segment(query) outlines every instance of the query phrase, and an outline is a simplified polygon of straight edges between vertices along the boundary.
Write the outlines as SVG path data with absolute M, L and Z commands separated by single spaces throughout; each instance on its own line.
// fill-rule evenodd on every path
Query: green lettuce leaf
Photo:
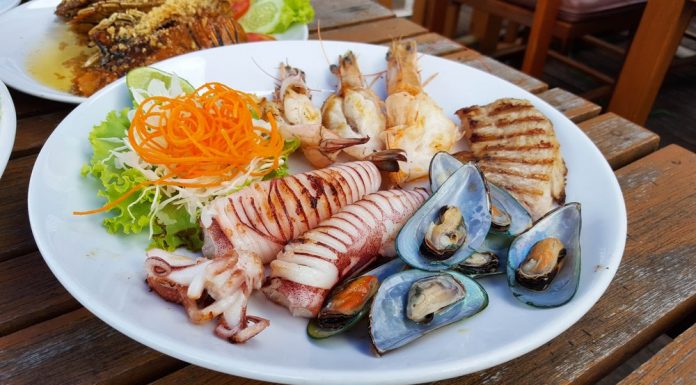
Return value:
M 264 176 L 263 180 L 268 180 L 283 177 L 289 175 L 288 166 L 288 156 L 298 149 L 300 145 L 300 140 L 297 138 L 293 138 L 291 139 L 286 139 L 284 143 L 282 154 L 283 164 L 275 170 L 265 176 Z
M 306 24 L 311 23 L 314 18 L 314 10 L 309 0 L 284 0 L 279 21 L 278 22 L 271 33 L 281 33 L 286 31 L 292 24 L 297 23 Z
M 128 108 L 120 111 L 113 111 L 108 114 L 106 120 L 94 127 L 88 137 L 93 149 L 93 155 L 89 163 L 83 166 L 82 171 L 83 176 L 90 175 L 97 179 L 100 184 L 97 195 L 106 199 L 107 203 L 114 201 L 135 186 L 146 180 L 141 172 L 132 168 L 117 168 L 115 158 L 111 156 L 111 151 L 123 145 L 112 139 L 125 137 L 130 123 L 127 116 Z M 156 215 L 153 225 L 153 236 L 149 248 L 157 247 L 172 251 L 178 247 L 186 247 L 197 252 L 202 246 L 202 237 L 200 226 L 184 209 L 167 206 Z M 135 234 L 149 228 L 149 211 L 156 194 L 152 189 L 144 193 L 137 191 L 109 211 L 110 216 L 104 219 L 103 224 L 110 233 L 119 234 Z

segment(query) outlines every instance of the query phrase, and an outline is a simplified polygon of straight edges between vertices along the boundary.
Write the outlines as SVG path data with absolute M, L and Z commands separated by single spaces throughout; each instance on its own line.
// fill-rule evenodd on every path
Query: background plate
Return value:
M 4 84 L 0 80 L 0 177 L 1 177 L 6 166 L 12 150 L 15 138 L 16 128 L 16 114 L 13 102 L 10 93 Z
M 480 280 L 490 296 L 489 307 L 478 315 L 435 332 L 403 348 L 377 358 L 371 352 L 365 328 L 360 327 L 348 334 L 321 341 L 312 341 L 305 334 L 306 320 L 289 316 L 286 309 L 270 303 L 257 293 L 249 304 L 250 313 L 272 320 L 269 328 L 244 345 L 233 345 L 213 336 L 212 325 L 196 326 L 189 322 L 182 308 L 164 301 L 148 290 L 144 283 L 144 250 L 147 244 L 145 237 L 119 237 L 108 234 L 101 225 L 102 216 L 74 217 L 70 212 L 98 207 L 104 203 L 96 198 L 94 181 L 80 177 L 80 168 L 90 157 L 92 151 L 86 137 L 93 124 L 100 122 L 110 110 L 127 106 L 129 102 L 126 88 L 122 80 L 108 86 L 77 107 L 55 130 L 41 151 L 31 177 L 28 205 L 32 229 L 38 246 L 47 263 L 62 284 L 88 309 L 119 331 L 157 350 L 195 364 L 231 374 L 276 382 L 303 384 L 344 383 L 348 378 L 352 384 L 387 384 L 423 382 L 452 377 L 484 369 L 512 359 L 540 346 L 567 329 L 592 307 L 608 286 L 620 262 L 626 235 L 626 215 L 622 194 L 612 171 L 600 152 L 577 126 L 539 98 L 505 81 L 464 65 L 424 54 L 420 60 L 423 78 L 439 73 L 426 90 L 455 120 L 454 111 L 464 106 L 488 103 L 500 97 L 527 98 L 553 121 L 568 169 L 567 200 L 582 202 L 582 271 L 579 289 L 574 299 L 565 306 L 554 309 L 533 309 L 513 299 L 504 275 Z M 280 61 L 287 62 L 306 71 L 309 88 L 318 90 L 313 101 L 319 105 L 337 82 L 329 72 L 319 42 L 277 42 L 231 46 L 189 54 L 160 63 L 155 67 L 176 73 L 197 85 L 212 79 L 249 92 L 270 93 L 274 87 L 274 80 L 264 73 L 275 74 Z M 355 51 L 364 74 L 385 70 L 386 47 L 325 41 L 324 47 L 329 58 L 334 60 L 349 49 Z M 291 170 L 308 168 L 299 154 L 291 158 Z M 378 81 L 374 87 L 384 97 L 384 81 Z M 601 264 L 608 269 L 594 269 Z
M 0 45 L 0 79 L 13 88 L 38 97 L 57 101 L 77 104 L 83 102 L 86 98 L 55 89 L 38 81 L 28 70 L 28 61 L 32 59 L 37 51 L 48 47 L 46 40 L 61 35 L 67 27 L 58 17 L 54 15 L 54 10 L 61 0 L 34 0 L 13 9 L 0 16 L 0 36 L 4 36 Z M 278 40 L 306 40 L 308 36 L 308 25 L 294 24 L 285 33 L 276 35 Z

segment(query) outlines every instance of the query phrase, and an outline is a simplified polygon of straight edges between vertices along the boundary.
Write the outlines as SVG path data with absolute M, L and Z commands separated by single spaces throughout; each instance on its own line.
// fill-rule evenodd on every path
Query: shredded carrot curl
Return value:
M 282 155 L 284 140 L 272 115 L 266 115 L 271 129 L 253 125 L 252 113 L 260 117 L 260 109 L 253 97 L 219 83 L 205 83 L 191 94 L 174 98 L 155 96 L 143 100 L 135 111 L 128 134 L 128 139 L 133 149 L 144 161 L 157 166 L 164 166 L 169 171 L 161 178 L 140 183 L 112 202 L 98 209 L 73 213 L 77 215 L 91 214 L 110 210 L 135 192 L 148 185 L 163 185 L 196 188 L 216 187 L 242 173 L 246 173 L 251 163 L 260 159 L 272 162 L 272 166 L 250 174 L 255 177 L 261 177 L 277 169 Z

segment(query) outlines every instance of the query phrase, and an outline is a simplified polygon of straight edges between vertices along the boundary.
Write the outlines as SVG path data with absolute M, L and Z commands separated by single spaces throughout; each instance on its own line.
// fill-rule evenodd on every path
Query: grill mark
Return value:
M 304 218 L 305 228 L 300 230 L 305 231 L 309 226 L 309 222 L 307 216 L 305 212 L 302 204 L 299 198 L 294 191 L 287 182 L 286 178 L 279 179 L 283 184 L 296 203 L 296 207 L 295 212 L 296 215 L 300 215 Z M 296 235 L 293 228 L 293 220 L 287 221 L 290 223 L 292 232 L 292 237 L 295 237 Z M 287 214 L 287 209 L 286 212 Z
M 359 187 L 362 186 L 362 190 L 359 189 L 360 195 L 362 195 L 367 191 L 368 187 L 362 175 L 361 174 L 360 170 L 356 170 L 354 166 L 353 165 L 355 164 L 347 164 L 360 179 L 360 183 Z M 360 164 L 359 162 L 358 165 Z
M 337 188 L 340 188 L 341 193 L 344 199 L 343 201 L 344 203 L 338 206 L 341 207 L 349 204 L 349 197 L 347 196 L 343 186 L 348 184 L 348 182 L 343 175 L 343 172 L 340 171 L 340 169 L 335 169 L 333 170 L 335 174 L 334 176 Z M 351 202 L 353 200 L 351 199 L 350 199 Z M 341 181 L 342 179 L 343 183 Z
M 360 232 L 361 228 L 354 224 L 350 221 L 342 217 L 340 217 L 336 216 L 331 219 L 338 220 L 348 223 L 351 227 L 351 228 L 355 228 L 356 232 L 356 233 L 355 237 L 350 234 L 349 232 L 342 228 L 330 225 L 326 225 L 322 227 L 327 227 L 339 229 L 340 230 L 349 237 L 353 241 L 357 239 L 360 235 L 361 231 Z
M 234 213 L 237 218 L 243 225 L 263 238 L 268 239 L 275 243 L 280 243 L 282 242 L 275 237 L 267 229 L 265 234 L 256 227 L 242 221 L 240 216 L 234 204 L 232 204 L 232 209 Z M 244 206 L 242 200 L 242 196 L 238 197 L 239 202 L 245 213 L 248 219 L 248 215 L 246 211 L 246 207 Z M 248 197 L 255 211 L 258 213 L 252 197 Z M 265 228 L 265 224 L 263 220 L 259 215 L 262 224 Z
M 523 145 L 519 146 L 506 144 L 488 145 L 483 146 L 483 151 L 523 151 L 549 149 L 553 149 L 557 147 L 553 143 L 546 141 L 541 141 L 536 144 Z
M 304 244 L 311 244 L 320 246 L 330 250 L 331 251 L 336 254 L 339 254 L 339 251 L 327 244 L 323 242 L 310 239 L 303 237 L 299 237 L 301 238 L 296 238 L 295 241 L 292 241 L 292 244 L 298 246 Z
M 348 247 L 349 245 L 339 238 L 338 238 L 332 234 L 327 231 L 323 231 L 322 232 L 323 228 L 332 229 L 339 231 L 344 234 L 350 239 L 353 240 L 354 238 L 346 231 L 342 228 L 336 226 L 330 225 L 322 225 L 322 226 L 316 229 L 316 230 L 321 232 L 321 233 L 331 237 L 339 242 L 345 246 Z M 347 222 L 345 219 L 337 218 L 333 218 L 335 219 L 339 219 L 343 220 Z
M 505 127 L 512 125 L 519 124 L 534 122 L 534 123 L 549 122 L 545 117 L 537 115 L 533 115 L 529 116 L 522 117 L 509 119 L 510 118 L 503 118 L 497 119 L 493 122 L 498 128 Z
M 340 170 L 343 170 L 342 174 L 346 180 L 348 186 L 350 190 L 351 195 L 350 200 L 353 201 L 356 199 L 359 199 L 360 194 L 359 187 L 353 176 L 354 170 L 348 167 L 341 167 L 344 165 L 339 165 Z M 355 185 L 355 189 L 353 189 L 345 176 L 346 174 L 353 182 L 354 187 Z
M 530 104 L 521 104 L 523 105 L 508 103 L 510 102 L 502 102 L 493 108 L 488 114 L 490 116 L 494 116 L 502 114 L 508 112 L 517 112 L 531 109 L 534 107 Z
M 276 212 L 276 208 L 272 201 L 272 197 L 275 189 L 277 191 L 277 180 L 272 180 L 267 197 L 267 203 L 274 220 L 277 224 L 279 233 L 282 237 L 282 241 L 285 242 L 288 240 L 280 223 L 278 216 Z M 276 196 L 278 196 L 277 192 Z M 282 205 L 282 200 L 281 203 Z
M 335 265 L 334 260 L 324 258 L 321 256 L 304 252 L 297 252 L 293 250 L 293 255 L 303 256 L 307 257 L 320 259 L 327 262 L 331 263 Z M 292 261 L 291 263 L 302 266 L 314 269 L 318 269 L 315 267 L 306 265 L 302 263 L 296 261 Z M 336 260 L 338 260 L 339 259 L 337 253 L 333 253 L 337 256 Z
M 546 130 L 541 128 L 533 128 L 528 130 L 500 135 L 482 135 L 474 133 L 471 138 L 472 143 L 477 143 L 496 140 L 513 138 L 523 136 L 531 136 L 542 135 L 546 134 Z
M 350 215 L 354 217 L 359 221 L 357 222 L 364 224 L 362 225 L 367 226 L 367 223 L 361 219 L 358 215 L 352 212 L 348 211 L 344 211 L 345 214 Z M 368 213 L 368 214 L 372 215 L 369 211 L 370 210 L 365 209 Z M 375 218 L 375 222 L 379 222 L 374 216 L 373 217 L 374 220 Z
M 490 167 L 483 165 L 478 166 L 486 173 L 491 173 L 507 175 L 515 176 L 525 178 L 533 179 L 543 181 L 550 181 L 550 176 L 545 174 L 533 173 L 529 173 L 519 172 L 512 169 L 499 168 L 495 167 Z
M 310 202 L 310 206 L 314 212 L 315 218 L 319 218 L 319 213 L 317 207 L 317 200 L 309 191 L 301 181 L 294 175 L 289 176 L 300 188 L 300 195 L 308 198 Z M 307 225 L 309 228 L 309 219 L 307 213 L 303 210 L 305 210 L 304 205 L 301 205 L 303 214 L 304 214 Z
M 377 218 L 371 211 L 366 208 L 364 209 L 367 211 L 376 219 L 379 225 L 381 219 L 382 220 L 386 218 L 386 214 L 382 208 L 377 204 L 374 201 L 367 199 L 361 201 L 361 203 L 364 202 L 364 204 L 370 204 L 374 206 L 380 214 L 381 214 L 382 218 Z
M 364 170 L 369 180 L 369 186 L 365 184 L 365 189 L 364 193 L 368 191 L 368 186 L 371 191 L 374 181 L 372 175 L 372 171 L 368 169 L 365 162 L 355 162 L 357 163 L 353 163 L 358 166 Z M 362 180 L 362 175 L 361 178 Z
M 397 213 L 398 211 L 396 207 L 392 204 L 392 201 L 393 197 L 397 194 L 390 194 L 390 196 L 385 196 L 388 194 L 379 194 L 379 191 L 378 193 L 379 195 L 384 197 L 387 202 L 388 206 L 389 206 L 393 213 Z
M 541 159 L 516 158 L 503 156 L 499 156 L 487 154 L 481 158 L 482 160 L 503 162 L 514 163 L 526 164 L 539 165 L 549 165 L 554 163 L 556 161 L 553 159 L 549 159 L 545 158 Z
M 322 175 L 318 177 L 323 180 L 325 188 L 327 185 L 331 192 L 331 197 L 333 201 L 335 206 L 340 209 L 341 205 L 338 197 L 338 192 L 335 186 L 330 181 L 330 173 L 328 177 Z M 333 216 L 334 212 L 331 203 L 329 202 L 328 195 L 325 194 L 327 198 L 329 216 Z M 324 173 L 329 174 L 322 170 L 316 170 L 317 174 Z
M 312 173 L 307 173 L 306 176 L 311 186 L 317 194 L 315 198 L 313 198 L 317 200 L 313 205 L 313 207 L 317 216 L 317 221 L 321 220 L 321 217 L 317 208 L 318 206 L 317 202 L 321 200 L 320 196 L 324 196 L 324 201 L 329 208 L 328 210 L 330 215 L 332 215 L 332 211 L 329 203 L 329 199 L 324 189 L 324 184 L 322 179 Z
M 543 191 L 533 190 L 535 189 L 521 187 L 517 185 L 505 182 L 497 181 L 496 185 L 516 194 L 526 195 L 539 196 L 543 196 Z

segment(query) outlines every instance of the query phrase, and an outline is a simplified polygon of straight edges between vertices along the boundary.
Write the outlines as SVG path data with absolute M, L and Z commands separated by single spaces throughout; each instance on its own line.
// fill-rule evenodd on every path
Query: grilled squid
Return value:
M 205 257 L 215 258 L 224 257 L 236 253 L 256 254 L 264 264 L 271 262 L 286 243 L 315 226 L 321 221 L 330 217 L 342 207 L 360 199 L 365 195 L 377 191 L 381 183 L 380 173 L 374 164 L 367 162 L 351 162 L 282 178 L 256 183 L 229 196 L 216 199 L 202 212 L 201 219 L 203 226 L 204 238 L 203 253 Z
M 311 230 L 287 244 L 279 254 L 277 259 L 270 264 L 271 272 L 269 279 L 262 290 L 269 299 L 288 308 L 294 316 L 311 317 L 316 316 L 331 288 L 344 278 L 360 270 L 380 256 L 395 256 L 394 239 L 407 219 L 421 206 L 427 195 L 424 190 L 407 191 L 403 190 L 388 190 L 370 194 L 353 204 L 346 206 L 340 211 Z
M 148 285 L 165 300 L 183 305 L 191 321 L 197 324 L 203 323 L 217 318 L 218 324 L 214 334 L 235 343 L 245 342 L 269 326 L 268 320 L 246 314 L 246 304 L 253 290 L 259 289 L 264 277 L 264 269 L 260 260 L 252 254 L 233 254 L 222 258 L 214 259 L 199 258 L 193 259 L 172 254 L 160 249 L 149 250 L 145 264 Z

